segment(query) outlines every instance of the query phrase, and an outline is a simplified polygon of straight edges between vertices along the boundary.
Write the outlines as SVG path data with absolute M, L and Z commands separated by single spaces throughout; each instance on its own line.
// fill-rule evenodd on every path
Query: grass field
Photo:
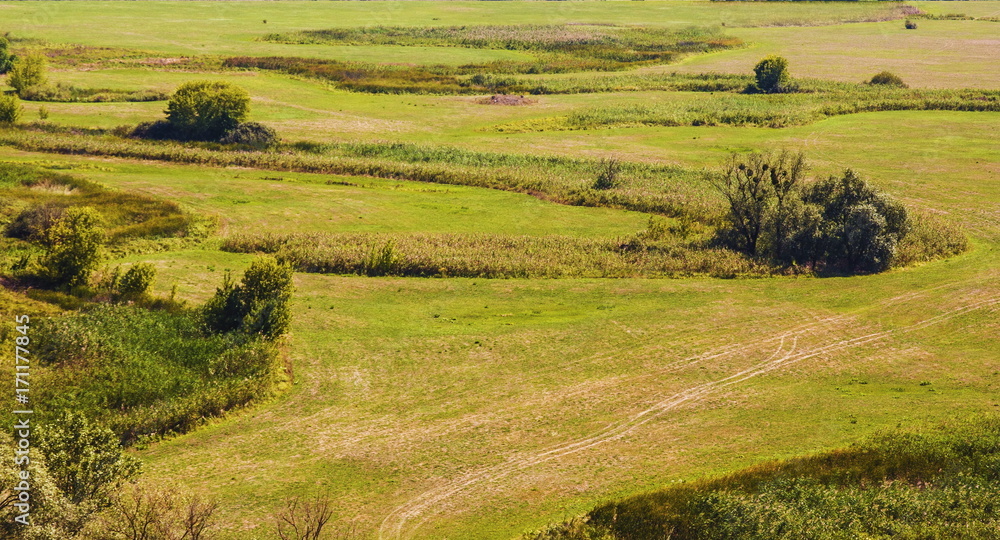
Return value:
M 1000 331 L 1000 149 L 996 136 L 999 112 L 901 111 L 849 114 L 783 128 L 722 126 L 638 127 L 503 133 L 496 126 L 627 105 L 686 107 L 721 99 L 707 92 L 625 92 L 538 96 L 535 104 L 513 107 L 480 105 L 476 96 L 377 95 L 333 90 L 324 82 L 268 72 L 192 72 L 134 65 L 82 67 L 64 63 L 49 78 L 78 86 L 169 91 L 189 79 L 222 79 L 247 88 L 252 97 L 252 119 L 275 127 L 288 142 L 392 141 L 505 154 L 619 159 L 696 169 L 715 168 L 732 152 L 771 149 L 803 150 L 817 178 L 852 167 L 907 205 L 964 228 L 973 248 L 963 255 L 869 276 L 738 279 L 506 279 L 362 277 L 297 273 L 288 349 L 296 384 L 272 402 L 139 451 L 149 480 L 217 498 L 231 539 L 273 538 L 271 513 L 291 497 L 326 492 L 333 496 L 339 525 L 354 524 L 360 538 L 506 538 L 584 513 L 600 503 L 770 460 L 842 447 L 884 428 L 915 428 L 1000 407 L 996 332 Z M 523 60 L 525 52 L 451 48 L 288 45 L 254 40 L 265 33 L 323 29 L 334 26 L 607 23 L 677 28 L 725 23 L 727 33 L 745 40 L 748 46 L 638 70 L 634 74 L 723 72 L 745 74 L 765 54 L 787 55 L 793 75 L 857 83 L 886 68 L 916 88 L 999 88 L 994 56 L 1000 22 L 917 19 L 918 30 L 906 31 L 896 3 L 828 3 L 660 1 L 630 2 L 0 2 L 0 31 L 50 42 L 137 51 L 152 58 L 183 56 L 284 55 L 346 60 L 451 64 L 498 59 Z M 159 270 L 155 290 L 196 304 L 211 296 L 225 271 L 246 269 L 252 256 L 219 251 L 220 239 L 242 233 L 481 233 L 609 239 L 631 235 L 647 226 L 648 213 L 554 204 L 526 194 L 457 185 L 29 152 L 3 146 L 0 159 L 61 168 L 104 185 L 175 201 L 186 211 L 217 219 L 220 227 L 206 243 L 173 251 L 132 255 L 118 262 L 150 262 Z M 46 103 L 52 124 L 108 128 L 162 117 L 165 102 L 144 103 Z M 914 3 L 927 13 L 996 17 L 1000 2 Z M 3 313 L 35 306 L 0 289 Z M 27 103 L 30 121 L 40 104 Z

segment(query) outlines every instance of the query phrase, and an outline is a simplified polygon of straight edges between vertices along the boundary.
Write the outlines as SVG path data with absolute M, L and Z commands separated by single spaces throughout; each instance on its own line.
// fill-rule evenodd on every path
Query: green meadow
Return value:
M 222 539 L 275 539 L 274 514 L 295 497 L 329 496 L 335 507 L 330 527 L 350 538 L 510 539 L 638 495 L 733 473 L 763 463 L 834 451 L 888 430 L 916 430 L 1000 410 L 997 335 L 1000 330 L 1000 112 L 988 110 L 885 110 L 814 117 L 776 127 L 753 125 L 660 125 L 611 121 L 557 129 L 565 119 L 644 107 L 685 113 L 768 102 L 776 114 L 797 114 L 798 103 L 829 104 L 835 83 L 861 83 L 883 69 L 899 75 L 916 92 L 996 92 L 1000 2 L 714 2 L 702 1 L 564 2 L 98 2 L 0 2 L 0 32 L 10 32 L 15 52 L 49 54 L 49 81 L 78 87 L 171 92 L 188 80 L 218 80 L 241 86 L 250 94 L 250 120 L 275 128 L 284 141 L 273 161 L 172 160 L 172 143 L 151 142 L 123 158 L 113 150 L 129 144 L 115 128 L 163 118 L 167 102 L 25 103 L 22 125 L 0 128 L 4 142 L 28 136 L 56 143 L 74 138 L 95 151 L 0 145 L 0 160 L 83 178 L 104 188 L 166 201 L 211 225 L 206 237 L 111 256 L 104 265 L 150 263 L 158 273 L 151 292 L 196 306 L 211 298 L 228 271 L 240 275 L 255 255 L 223 251 L 226 240 L 242 235 L 501 235 L 622 243 L 650 227 L 651 211 L 626 210 L 633 197 L 675 196 L 706 212 L 723 204 L 704 180 L 732 153 L 785 149 L 804 152 L 813 179 L 855 170 L 912 211 L 963 231 L 971 247 L 964 253 L 870 275 L 827 277 L 760 272 L 753 277 L 577 278 L 386 277 L 295 272 L 291 330 L 278 347 L 292 384 L 248 407 L 199 420 L 196 429 L 128 450 L 143 462 L 145 481 L 215 500 Z M 716 73 L 747 76 L 762 56 L 786 56 L 792 76 L 821 92 L 770 96 L 724 91 L 622 90 L 529 95 L 516 106 L 484 104 L 487 94 L 371 93 L 344 90 L 333 80 L 277 71 L 228 69 L 221 62 L 229 56 L 278 56 L 373 64 L 457 67 L 469 63 L 535 61 L 531 51 L 435 46 L 286 44 L 262 40 L 263 35 L 347 27 L 496 25 L 612 25 L 660 28 L 712 27 L 743 42 L 735 47 L 623 71 L 524 75 L 528 79 L 584 81 L 625 77 L 651 84 L 663 77 Z M 594 182 L 596 164 L 609 157 L 627 164 L 624 198 L 569 199 L 565 194 Z M 350 143 L 371 143 L 372 175 L 304 173 L 280 159 L 362 160 Z M 0 313 L 62 311 L 35 299 L 4 274 Z M 214 143 L 185 143 L 193 155 L 237 155 Z M 837 94 L 846 102 L 869 90 L 859 85 Z M 404 169 L 426 181 L 387 176 Z M 417 175 L 436 166 L 454 176 Z M 907 16 L 918 23 L 916 31 L 902 28 Z

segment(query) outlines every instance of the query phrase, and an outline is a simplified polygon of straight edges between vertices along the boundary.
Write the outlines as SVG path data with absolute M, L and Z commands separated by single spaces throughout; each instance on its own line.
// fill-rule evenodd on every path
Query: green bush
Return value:
M 276 339 L 287 331 L 291 320 L 289 302 L 292 291 L 292 268 L 269 257 L 264 257 L 254 261 L 246 271 L 239 285 L 233 285 L 230 276 L 226 276 L 223 284 L 201 310 L 205 328 L 214 333 L 225 333 L 237 331 L 249 335 L 263 337 L 270 340 Z
M 38 447 L 44 454 L 47 467 L 56 484 L 72 503 L 79 504 L 87 500 L 95 501 L 99 505 L 106 504 L 116 489 L 139 473 L 141 463 L 137 458 L 124 454 L 118 437 L 108 428 L 93 424 L 82 415 L 67 412 L 38 432 Z
M 249 111 L 250 98 L 245 90 L 224 82 L 199 81 L 186 83 L 180 86 L 170 98 L 166 112 L 168 120 L 182 137 L 194 140 L 216 141 L 245 121 Z
M 790 82 L 790 76 L 788 72 L 788 61 L 783 57 L 771 55 L 763 59 L 755 65 L 754 70 L 757 90 L 764 93 L 779 93 L 789 91 L 791 87 Z
M 615 158 L 607 158 L 601 160 L 598 166 L 598 175 L 592 187 L 597 190 L 606 190 L 618 187 L 619 183 L 618 177 L 621 171 L 621 164 L 619 160 Z
M 255 122 L 243 122 L 228 132 L 218 141 L 224 144 L 234 144 L 249 147 L 255 149 L 265 149 L 275 147 L 279 142 L 279 138 L 276 131 L 262 124 Z
M 890 72 L 886 71 L 882 71 L 871 78 L 868 84 L 873 85 L 889 86 L 903 88 L 908 88 L 901 78 Z
M 156 273 L 156 269 L 152 264 L 146 263 L 139 263 L 132 266 L 122 275 L 113 280 L 112 287 L 112 294 L 115 300 L 120 301 L 138 301 L 148 298 L 150 290 L 155 279 Z
M 45 84 L 46 80 L 45 72 L 47 67 L 47 61 L 44 56 L 37 54 L 31 54 L 17 60 L 8 74 L 7 83 L 20 95 L 28 89 L 32 87 L 41 86 Z
M 23 108 L 18 97 L 15 95 L 0 94 L 0 124 L 12 124 L 19 121 L 23 110 Z
M 101 259 L 103 233 L 99 228 L 100 216 L 94 209 L 89 207 L 74 207 L 66 210 L 62 217 L 49 229 L 46 240 L 46 252 L 41 261 L 43 276 L 56 285 L 68 288 L 87 284 L 91 273 L 97 266 Z
M 4 74 L 8 72 L 12 69 L 17 57 L 10 52 L 9 49 L 10 41 L 5 37 L 0 35 L 0 74 Z

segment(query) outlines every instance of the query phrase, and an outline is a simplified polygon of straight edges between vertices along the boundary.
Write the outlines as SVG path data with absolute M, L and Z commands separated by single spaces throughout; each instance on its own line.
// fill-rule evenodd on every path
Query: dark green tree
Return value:
M 79 504 L 85 501 L 94 501 L 98 507 L 107 504 L 117 488 L 138 475 L 141 465 L 138 459 L 123 453 L 118 437 L 109 429 L 89 422 L 85 417 L 72 413 L 66 413 L 55 422 L 39 432 L 38 445 L 45 456 L 49 473 L 59 488 L 73 504 Z
M 766 93 L 778 93 L 788 91 L 791 86 L 787 60 L 783 57 L 771 55 L 763 59 L 755 65 L 754 70 L 757 90 Z
M 216 141 L 245 121 L 249 112 L 249 96 L 245 90 L 225 82 L 200 81 L 186 83 L 179 87 L 169 100 L 166 113 L 168 121 L 177 133 L 186 138 L 195 140 Z
M 279 263 L 271 258 L 261 258 L 254 261 L 246 271 L 239 285 L 234 285 L 228 274 L 216 294 L 203 306 L 203 318 L 206 329 L 217 333 L 237 331 L 271 340 L 276 339 L 287 331 L 291 320 L 289 303 L 293 289 L 292 282 L 293 271 L 289 266 Z
M 99 227 L 100 218 L 98 213 L 90 207 L 74 207 L 66 210 L 62 216 L 46 233 L 46 252 L 41 261 L 43 275 L 56 285 L 70 287 L 86 284 L 92 272 L 99 265 L 102 255 L 102 241 L 103 235 Z
M 12 69 L 17 57 L 9 51 L 10 41 L 5 37 L 0 35 L 0 74 L 4 74 Z

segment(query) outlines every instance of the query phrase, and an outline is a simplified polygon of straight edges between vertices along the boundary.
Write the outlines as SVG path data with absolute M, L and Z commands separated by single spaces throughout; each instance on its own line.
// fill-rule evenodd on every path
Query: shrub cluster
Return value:
M 927 433 L 882 432 L 850 448 L 808 457 L 763 464 L 722 477 L 683 484 L 660 491 L 603 504 L 580 519 L 521 537 L 534 540 L 573 540 L 607 538 L 701 540 L 762 540 L 812 538 L 936 538 L 993 539 L 1000 524 L 996 509 L 1000 503 L 1000 421 L 994 414 Z
M 910 229 L 907 213 L 902 204 L 874 188 L 849 169 L 841 176 L 804 184 L 805 165 L 803 156 L 784 152 L 778 155 L 753 153 L 747 156 L 732 156 L 715 184 L 728 203 L 728 226 L 720 231 L 720 240 L 752 256 L 764 256 L 776 262 L 805 265 L 812 269 L 853 273 L 883 271 L 895 262 L 897 247 Z
M 251 336 L 259 336 L 268 340 L 275 340 L 287 331 L 291 321 L 289 301 L 292 293 L 292 268 L 269 258 L 255 260 L 246 271 L 239 285 L 233 283 L 228 273 L 222 286 L 201 310 L 205 328 L 211 333 L 238 333 Z
M 375 276 L 520 278 L 613 277 L 653 277 L 707 275 L 716 277 L 761 276 L 770 275 L 775 269 L 765 263 L 756 262 L 727 249 L 714 249 L 686 241 L 686 236 L 641 234 L 627 239 L 603 240 L 556 236 L 540 237 L 480 234 L 398 234 L 344 233 L 319 235 L 271 235 L 231 237 L 224 242 L 222 248 L 228 251 L 248 253 L 270 253 L 300 271 Z
M 84 312 L 40 321 L 35 327 L 40 345 L 35 352 L 42 369 L 38 372 L 38 400 L 48 404 L 39 421 L 50 422 L 63 411 L 74 411 L 109 427 L 126 445 L 150 436 L 186 432 L 208 418 L 261 397 L 270 391 L 276 371 L 276 352 L 267 342 L 240 334 L 204 334 L 198 314 L 185 312 L 152 311 L 135 306 L 117 305 L 98 305 Z

